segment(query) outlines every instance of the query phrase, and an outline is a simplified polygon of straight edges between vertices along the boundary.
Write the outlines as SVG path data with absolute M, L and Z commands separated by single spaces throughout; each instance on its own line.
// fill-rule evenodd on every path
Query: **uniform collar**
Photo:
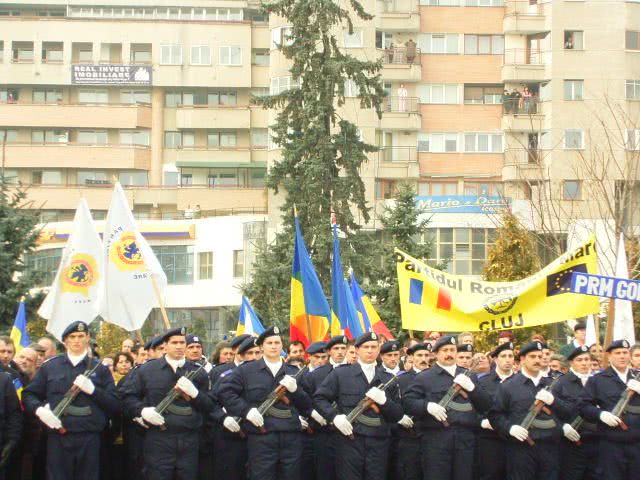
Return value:
M 520 373 L 522 374 L 525 379 L 529 379 L 534 385 L 534 386 L 538 387 L 544 375 L 542 371 L 536 376 L 532 376 L 525 372 L 525 369 L 521 369 Z
M 73 355 L 69 352 L 66 353 L 67 359 L 74 367 L 81 363 L 87 355 L 88 353 L 86 350 L 85 352 L 79 355 Z
M 399 365 L 394 368 L 395 369 L 390 369 L 387 367 L 383 365 L 384 370 L 390 374 L 394 376 L 397 376 L 400 371 L 400 369 Z
M 453 377 L 457 376 L 456 375 L 457 369 L 457 365 L 445 366 L 441 365 L 438 361 L 436 364 L 442 371 L 447 373 Z
M 175 374 L 175 371 L 176 373 L 178 368 L 184 367 L 186 360 L 184 357 L 182 359 L 178 360 L 170 359 L 165 353 L 164 358 L 167 364 L 171 367 Z

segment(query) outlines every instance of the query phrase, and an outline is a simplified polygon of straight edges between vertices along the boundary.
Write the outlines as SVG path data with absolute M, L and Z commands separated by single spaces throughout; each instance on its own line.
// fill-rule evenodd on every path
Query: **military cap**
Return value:
M 64 341 L 67 336 L 73 333 L 80 332 L 84 333 L 88 333 L 88 326 L 85 322 L 79 321 L 75 321 L 67 326 L 64 330 L 62 334 L 62 340 Z
M 186 345 L 197 344 L 203 345 L 203 343 L 201 339 L 198 335 L 190 334 L 186 336 Z
M 257 337 L 253 337 L 252 335 L 248 335 L 248 337 L 243 340 L 238 347 L 238 352 L 239 354 L 243 354 L 247 352 L 249 350 L 255 347 L 259 346 L 257 342 Z
M 430 343 L 418 343 L 407 349 L 407 354 L 412 355 L 416 353 L 417 351 L 424 350 L 431 352 L 432 351 L 432 347 Z
M 338 345 L 345 345 L 345 347 L 348 343 L 348 339 L 346 336 L 340 335 L 336 335 L 338 336 L 331 337 L 326 344 L 325 348 L 328 352 L 333 346 Z
M 582 345 L 582 346 L 577 347 L 567 355 L 567 360 L 572 360 L 578 356 L 580 355 L 589 353 L 589 349 L 586 345 Z
M 245 340 L 253 336 L 249 334 L 242 334 L 233 338 L 230 342 L 230 347 L 233 349 L 237 349 L 243 342 Z
M 275 326 L 273 326 L 268 328 L 262 333 L 258 336 L 257 343 L 258 345 L 262 345 L 264 342 L 266 338 L 274 336 L 280 336 L 281 332 L 279 327 Z
M 325 353 L 326 351 L 326 344 L 323 342 L 314 342 L 307 348 L 306 352 L 310 355 L 314 355 L 320 353 Z
M 575 324 L 573 328 L 574 332 L 580 330 L 586 330 L 586 324 L 583 322 L 579 322 Z
M 514 344 L 511 342 L 507 342 L 500 345 L 493 350 L 490 354 L 491 358 L 496 358 L 501 353 L 504 351 L 509 350 L 513 351 L 514 349 Z
M 378 335 L 374 332 L 366 332 L 357 338 L 354 344 L 356 347 L 360 347 L 363 344 L 370 341 L 378 341 Z
M 178 327 L 171 329 L 164 333 L 161 337 L 162 341 L 160 342 L 162 343 L 166 342 L 170 337 L 175 336 L 186 336 L 187 332 L 187 331 L 186 327 L 182 326 L 184 327 Z
M 163 336 L 155 336 L 147 342 L 144 346 L 145 350 L 154 349 L 163 344 L 165 340 Z
M 469 344 L 458 344 L 457 347 L 457 352 L 464 352 L 473 353 L 474 350 L 473 345 Z
M 621 340 L 616 340 L 612 341 L 610 345 L 607 347 L 606 352 L 610 352 L 615 349 L 622 348 L 629 349 L 630 345 L 628 341 L 624 339 L 619 339 Z
M 387 341 L 381 346 L 380 353 L 383 354 L 394 352 L 398 352 L 400 349 L 398 342 L 394 341 Z
M 522 347 L 521 348 L 519 353 L 519 357 L 522 357 L 526 355 L 531 352 L 538 351 L 542 352 L 541 351 L 545 348 L 547 348 L 546 344 L 540 341 L 533 341 L 526 344 Z
M 452 345 L 456 346 L 457 342 L 455 337 L 453 336 L 443 336 L 437 340 L 433 346 L 432 350 L 433 352 L 437 352 L 441 347 L 448 345 Z

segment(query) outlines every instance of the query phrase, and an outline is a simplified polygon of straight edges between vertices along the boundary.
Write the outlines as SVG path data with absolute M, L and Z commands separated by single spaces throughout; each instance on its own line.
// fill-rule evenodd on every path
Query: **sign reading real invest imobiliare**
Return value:
M 87 85 L 143 85 L 148 86 L 152 85 L 152 65 L 138 65 L 104 64 L 96 65 L 86 64 L 72 64 L 71 77 L 72 84 Z
M 423 213 L 495 213 L 510 207 L 510 198 L 498 196 L 483 196 L 485 195 L 473 196 L 445 195 L 443 196 L 417 196 L 416 200 L 418 207 L 422 209 Z

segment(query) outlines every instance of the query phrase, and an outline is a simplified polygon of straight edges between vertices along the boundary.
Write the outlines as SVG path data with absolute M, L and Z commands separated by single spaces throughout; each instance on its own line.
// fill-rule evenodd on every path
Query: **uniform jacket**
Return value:
M 9 442 L 17 442 L 21 436 L 23 425 L 23 420 L 19 402 L 15 388 L 11 376 L 6 373 L 0 373 L 0 448 Z
M 303 376 L 301 384 L 311 399 L 313 397 L 316 391 L 325 379 L 334 369 L 343 366 L 341 365 L 334 366 L 329 363 L 317 368 L 310 372 L 308 372 Z M 311 410 L 313 410 L 313 404 L 309 411 L 303 413 L 308 417 L 314 431 L 320 431 L 324 430 L 329 431 L 335 431 L 335 429 L 332 425 L 320 426 L 311 416 Z
M 402 399 L 415 379 L 418 373 L 412 369 L 407 372 L 401 370 L 398 374 L 398 382 L 399 394 L 402 406 Z M 407 429 L 398 424 L 392 427 L 392 433 L 399 438 L 404 437 L 412 438 L 416 436 L 416 431 L 415 427 L 411 429 Z
M 454 377 L 436 363 L 432 367 L 417 374 L 412 384 L 403 397 L 403 405 L 407 414 L 416 416 L 416 428 L 423 431 L 428 429 L 441 428 L 446 428 L 431 415 L 427 412 L 427 404 L 431 402 L 438 403 L 444 396 L 453 384 Z M 472 392 L 468 392 L 468 399 L 458 395 L 454 398 L 447 409 L 447 420 L 450 425 L 456 425 L 474 429 L 478 425 L 479 419 L 478 412 L 487 410 L 490 405 L 491 399 L 478 383 L 476 375 L 471 373 L 470 378 L 476 386 Z M 467 371 L 460 367 L 456 367 L 455 374 L 456 376 Z
M 349 414 L 365 396 L 366 392 L 373 387 L 379 386 L 389 381 L 393 376 L 380 368 L 376 368 L 374 376 L 370 384 L 360 365 L 356 363 L 335 368 L 325 379 L 315 392 L 313 399 L 315 409 L 330 423 L 339 414 Z M 395 423 L 402 418 L 403 414 L 399 399 L 399 391 L 396 383 L 386 390 L 387 401 L 380 407 L 380 414 L 369 408 L 362 414 L 380 425 L 376 426 L 365 425 L 360 421 L 356 421 L 353 426 L 353 431 L 359 435 L 377 437 L 390 437 L 390 425 Z
M 229 415 L 244 419 L 251 408 L 257 408 L 279 385 L 280 380 L 286 375 L 294 376 L 298 371 L 297 367 L 283 363 L 280 369 L 274 377 L 264 360 L 264 359 L 244 363 L 238 367 L 221 382 L 217 393 L 219 399 Z M 286 396 L 290 401 L 289 406 L 280 401 L 274 405 L 274 413 L 280 418 L 268 413 L 264 415 L 264 427 L 267 432 L 290 431 L 301 431 L 302 427 L 299 417 L 302 412 L 306 411 L 310 408 L 311 400 L 303 388 L 299 384 L 297 390 L 293 393 L 286 392 Z M 245 419 L 242 423 L 242 427 L 247 433 L 256 434 L 260 431 Z
M 87 356 L 74 367 L 66 354 L 60 354 L 43 363 L 33 379 L 23 392 L 23 402 L 27 411 L 33 414 L 40 407 L 48 403 L 52 411 L 71 387 L 76 377 L 94 366 L 100 359 Z M 117 415 L 122 409 L 117 395 L 113 378 L 107 367 L 100 365 L 90 378 L 95 387 L 94 393 L 90 395 L 80 392 L 72 403 L 73 407 L 90 407 L 90 415 L 82 416 L 65 415 L 61 419 L 64 428 L 70 432 L 102 432 L 107 424 L 108 418 Z
M 478 377 L 478 381 L 484 390 L 491 398 L 491 406 L 493 405 L 499 385 L 503 382 L 500 377 L 494 369 L 489 372 Z M 498 432 L 494 430 L 480 429 L 479 436 L 486 438 L 491 438 L 495 439 L 499 436 L 501 436 Z M 484 418 L 488 418 L 490 408 L 484 411 L 480 412 L 481 420 Z M 507 381 L 511 376 L 506 379 Z
M 581 395 L 584 388 L 580 378 L 570 371 L 561 377 L 553 388 L 552 393 L 557 397 L 568 403 L 575 405 L 579 405 Z M 596 437 L 596 431 L 597 427 L 596 423 L 589 422 L 585 422 L 578 431 L 583 439 L 592 439 Z M 574 408 L 569 415 L 563 415 L 559 413 L 558 417 L 562 422 L 571 424 L 580 414 L 579 408 Z
M 619 428 L 611 428 L 599 420 L 600 412 L 605 411 L 611 412 L 627 387 L 611 366 L 591 377 L 587 382 L 580 396 L 580 412 L 586 420 L 597 424 L 600 435 L 606 440 L 621 442 L 640 441 L 640 396 L 634 394 L 629 404 L 629 408 L 639 413 L 634 414 L 629 412 L 621 417 L 630 429 L 626 431 Z M 634 372 L 630 369 L 628 375 L 628 380 Z
M 126 410 L 134 417 L 140 417 L 142 409 L 146 407 L 154 407 L 163 400 L 168 393 L 174 388 L 179 378 L 190 372 L 198 369 L 199 365 L 186 360 L 184 366 L 178 368 L 175 373 L 164 357 L 148 362 L 137 368 L 131 379 L 122 383 L 121 394 Z M 168 410 L 163 413 L 166 427 L 169 432 L 180 432 L 198 430 L 202 424 L 202 416 L 208 413 L 212 407 L 208 392 L 209 379 L 206 372 L 202 371 L 191 381 L 200 392 L 196 397 L 188 401 L 179 395 L 173 404 L 180 409 L 190 409 L 190 413 L 175 414 Z
M 220 387 L 223 382 L 231 375 L 237 366 L 234 362 L 216 366 L 210 373 L 210 378 L 212 385 L 209 395 L 212 403 L 212 408 L 207 419 L 217 428 L 225 428 L 222 426 L 224 419 L 228 414 L 223 409 L 222 403 L 219 397 Z M 231 435 L 235 435 L 225 429 L 222 431 Z

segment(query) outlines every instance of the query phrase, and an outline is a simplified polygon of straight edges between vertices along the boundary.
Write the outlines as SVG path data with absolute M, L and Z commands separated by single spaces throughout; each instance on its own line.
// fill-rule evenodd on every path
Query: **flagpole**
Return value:
M 161 297 L 160 291 L 154 276 L 153 274 L 150 274 L 150 277 L 154 292 L 158 301 L 158 302 L 163 320 L 166 330 L 170 329 L 170 324 L 163 300 Z
M 614 325 L 615 317 L 615 299 L 611 298 L 608 304 L 608 316 L 605 334 L 604 344 L 603 348 L 607 348 L 608 345 L 612 342 L 613 338 Z M 607 368 L 609 365 L 609 355 L 606 351 L 603 358 L 604 368 Z

